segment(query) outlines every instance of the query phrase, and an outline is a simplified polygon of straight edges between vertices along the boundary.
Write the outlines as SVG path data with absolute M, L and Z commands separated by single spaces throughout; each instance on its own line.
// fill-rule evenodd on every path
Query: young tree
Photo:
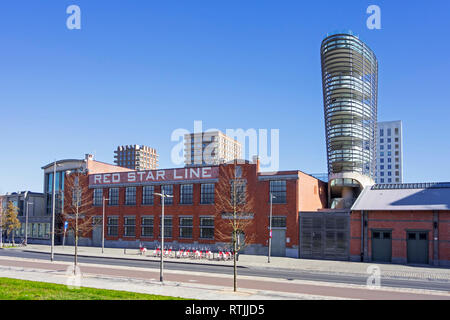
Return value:
M 235 291 L 237 291 L 237 256 L 246 246 L 254 241 L 255 235 L 251 230 L 254 223 L 253 215 L 254 209 L 254 198 L 248 194 L 246 180 L 242 178 L 242 173 L 243 167 L 238 165 L 236 161 L 232 164 L 228 164 L 220 167 L 221 172 L 219 181 L 216 185 L 215 200 L 216 217 L 218 217 L 220 222 L 218 226 L 215 230 L 217 240 L 230 243 L 233 251 L 234 281 L 233 286 Z
M 77 170 L 72 172 L 68 172 L 65 177 L 64 198 L 64 209 L 61 215 L 61 219 L 68 222 L 68 231 L 72 231 L 74 238 L 74 273 L 76 272 L 78 259 L 78 245 L 79 237 L 85 236 L 95 228 L 95 227 L 102 222 L 94 221 L 92 216 L 93 202 L 93 191 L 89 189 L 88 182 L 88 176 L 83 171 Z M 63 229 L 59 232 L 63 233 Z
M 2 229 L 6 229 L 6 234 L 12 238 L 12 242 L 14 246 L 15 242 L 14 241 L 14 236 L 15 230 L 19 229 L 21 226 L 21 224 L 18 218 L 17 219 L 18 213 L 18 207 L 14 205 L 12 201 L 8 201 L 7 209 L 3 212 L 2 213 Z

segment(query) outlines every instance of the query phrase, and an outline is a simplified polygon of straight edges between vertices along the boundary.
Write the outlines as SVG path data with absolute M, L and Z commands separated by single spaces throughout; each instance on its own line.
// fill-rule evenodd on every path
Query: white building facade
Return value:
M 386 122 L 377 122 L 377 154 L 376 177 L 376 183 L 383 184 L 392 184 L 403 183 L 403 150 L 402 127 L 402 121 L 386 121 Z
M 237 159 L 241 159 L 242 155 L 242 147 L 241 143 L 219 131 L 213 131 L 209 132 L 205 132 L 190 134 L 186 134 L 184 138 L 185 146 L 185 166 L 216 165 Z

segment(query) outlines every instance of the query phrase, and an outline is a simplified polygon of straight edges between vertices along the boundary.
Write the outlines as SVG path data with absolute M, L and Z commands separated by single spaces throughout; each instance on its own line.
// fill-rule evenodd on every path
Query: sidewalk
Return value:
M 449 281 L 450 288 L 450 269 L 437 267 L 424 267 L 390 264 L 365 263 L 342 261 L 314 260 L 301 259 L 282 257 L 271 257 L 271 263 L 267 262 L 267 256 L 249 255 L 241 254 L 239 256 L 238 267 L 244 267 L 267 268 L 296 270 L 300 272 L 311 272 L 333 274 L 360 275 L 370 275 L 367 271 L 369 266 L 376 265 L 380 268 L 382 278 L 406 278 L 420 280 L 429 279 L 427 280 Z M 140 255 L 138 249 L 109 248 L 105 248 L 103 255 L 100 247 L 78 247 L 78 252 L 79 256 L 97 257 L 107 257 L 111 258 L 147 260 L 159 261 L 159 257 L 153 257 L 152 250 L 147 251 L 144 256 Z M 166 258 L 163 260 L 172 262 L 185 263 L 233 266 L 233 260 L 223 261 L 203 259 L 178 258 Z M 30 244 L 25 247 L 18 247 L 12 250 L 20 250 L 32 252 L 41 252 L 50 253 L 50 245 L 42 245 Z M 54 254 L 61 254 L 74 255 L 74 246 L 55 246 Z

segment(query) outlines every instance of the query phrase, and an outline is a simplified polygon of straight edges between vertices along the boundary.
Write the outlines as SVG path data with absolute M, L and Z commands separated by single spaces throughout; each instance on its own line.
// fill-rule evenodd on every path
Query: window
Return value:
M 390 151 L 391 147 L 391 144 L 388 144 L 387 146 L 387 150 L 388 148 Z
M 388 176 L 391 176 L 392 174 L 390 170 L 388 173 Z
M 231 180 L 231 204 L 234 205 L 240 205 L 245 204 L 246 188 L 246 181 L 241 179 Z
M 381 180 L 380 178 L 380 183 L 384 183 L 384 178 L 382 178 Z
M 153 205 L 154 203 L 154 186 L 144 186 L 143 189 L 142 200 L 142 204 L 145 205 Z
M 213 239 L 214 237 L 214 218 L 212 217 L 200 217 L 200 238 L 203 239 Z
M 109 205 L 118 205 L 119 203 L 119 188 L 110 188 L 109 191 Z
M 388 170 L 390 170 L 392 166 L 393 165 L 388 165 Z
M 273 198 L 272 199 L 272 203 L 286 203 L 286 181 L 284 180 L 280 180 L 276 181 L 270 181 L 270 193 L 275 197 Z
M 131 217 L 124 217 L 124 236 L 130 237 L 134 237 L 135 235 L 135 228 L 136 220 L 134 216 L 129 216 Z
M 165 216 L 164 219 L 164 238 L 171 238 L 172 236 L 172 217 L 168 216 Z M 160 221 L 159 228 L 160 232 L 159 237 L 161 237 L 161 218 L 160 216 Z
M 95 188 L 97 189 L 94 189 L 93 198 L 93 206 L 102 206 L 103 194 L 103 189 L 99 188 Z
M 380 165 L 380 170 L 384 170 L 384 165 Z
M 384 163 L 384 158 L 381 158 L 380 161 L 380 163 Z
M 125 197 L 125 204 L 128 205 L 136 205 L 136 187 L 128 187 L 126 188 Z
M 388 178 L 388 183 L 391 183 L 392 181 L 392 179 L 390 178 Z
M 380 129 L 380 135 L 381 137 L 384 136 L 384 129 Z
M 235 169 L 235 177 L 237 178 L 241 178 L 242 176 L 242 167 L 240 166 L 236 166 Z
M 395 129 L 395 135 L 398 135 L 399 133 L 399 128 L 395 128 L 394 131 Z
M 200 203 L 203 204 L 212 204 L 214 203 L 214 199 L 215 185 L 213 184 L 201 184 L 201 198 Z
M 161 192 L 164 194 L 168 195 L 172 195 L 173 196 L 173 185 L 162 185 L 161 188 Z M 165 205 L 169 205 L 173 204 L 173 197 L 169 197 L 165 197 L 165 201 L 164 203 Z M 159 203 L 162 203 L 162 199 L 160 200 L 161 202 Z M 160 198 L 162 198 L 161 196 Z
M 185 185 L 181 185 L 180 188 L 180 204 L 192 204 L 193 202 L 193 184 L 187 184 Z
M 380 150 L 384 150 L 384 145 L 380 145 Z
M 391 128 L 388 128 L 387 131 L 387 135 L 390 136 L 391 136 Z
M 384 139 L 382 137 L 380 140 L 380 143 L 384 143 Z
M 384 176 L 384 172 L 380 172 L 380 176 Z
M 384 156 L 384 152 L 380 152 L 380 156 L 383 157 Z
M 152 216 L 145 216 L 141 218 L 141 237 L 153 237 L 154 233 L 154 217 Z
M 107 228 L 108 236 L 118 236 L 118 217 L 108 217 L 107 224 Z
M 193 218 L 191 217 L 180 217 L 179 220 L 179 237 L 182 238 L 188 239 L 192 238 L 193 226 Z
M 387 141 L 387 143 L 391 143 L 391 138 L 388 138 Z
M 272 216 L 272 228 L 286 228 L 286 217 L 278 217 Z

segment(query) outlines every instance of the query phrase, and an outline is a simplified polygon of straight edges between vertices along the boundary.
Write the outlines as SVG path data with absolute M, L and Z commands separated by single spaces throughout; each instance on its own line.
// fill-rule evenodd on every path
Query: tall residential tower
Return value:
M 403 152 L 402 129 L 402 121 L 387 121 L 385 122 L 378 122 L 377 137 L 377 160 L 376 183 L 385 184 L 394 184 L 403 183 Z
M 324 39 L 321 46 L 322 77 L 326 138 L 328 171 L 329 179 L 329 207 L 336 209 L 349 209 L 364 187 L 374 183 L 376 168 L 376 132 L 377 110 L 378 72 L 378 63 L 375 55 L 372 50 L 357 37 L 350 34 L 339 33 L 329 36 Z

